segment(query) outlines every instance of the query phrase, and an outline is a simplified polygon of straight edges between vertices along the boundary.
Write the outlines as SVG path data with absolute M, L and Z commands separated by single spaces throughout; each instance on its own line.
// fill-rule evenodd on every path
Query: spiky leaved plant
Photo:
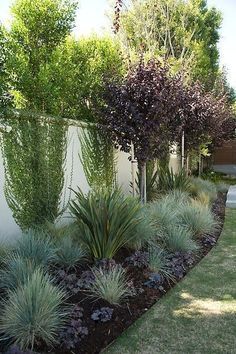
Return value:
M 76 220 L 75 222 L 78 227 L 78 239 L 82 246 L 92 258 L 99 259 L 112 258 L 120 248 L 132 241 L 135 241 L 136 235 L 135 231 L 136 227 L 139 222 L 139 217 L 140 205 L 137 199 L 124 196 L 120 189 L 114 189 L 113 191 L 105 190 L 99 190 L 91 191 L 85 196 L 82 191 L 75 192 L 76 199 L 71 202 L 71 211 Z
M 182 169 L 178 172 L 174 173 L 173 169 L 169 169 L 169 165 L 167 168 L 160 168 L 158 177 L 159 177 L 158 183 L 158 187 L 160 191 L 165 193 L 171 191 L 175 190 L 184 191 L 189 191 L 190 189 L 190 179 L 187 175 L 184 169 Z

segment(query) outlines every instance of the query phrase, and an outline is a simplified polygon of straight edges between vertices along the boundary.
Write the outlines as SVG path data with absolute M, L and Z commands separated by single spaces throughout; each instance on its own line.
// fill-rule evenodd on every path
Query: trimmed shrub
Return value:
M 0 323 L 0 330 L 6 339 L 11 340 L 14 344 L 19 345 L 21 349 L 32 349 L 37 341 L 43 341 L 48 345 L 55 343 L 58 334 L 65 322 L 65 313 L 61 307 L 66 297 L 65 293 L 57 287 L 51 284 L 48 276 L 45 276 L 41 270 L 36 270 L 28 281 L 28 282 L 14 290 L 9 292 L 8 298 L 4 301 L 3 306 Z
M 76 219 L 76 221 L 78 228 L 78 238 L 81 243 L 83 248 L 95 259 L 112 258 L 122 246 L 135 241 L 137 236 L 135 232 L 137 225 L 140 221 L 139 218 L 139 214 L 141 206 L 137 199 L 130 197 L 125 197 L 119 188 L 112 191 L 90 191 L 88 195 L 84 195 L 81 190 L 75 192 L 76 200 L 72 201 L 70 208 L 72 213 Z
M 195 238 L 201 238 L 205 234 L 214 232 L 218 225 L 214 218 L 214 216 L 208 207 L 205 206 L 198 203 L 194 203 L 190 204 L 182 205 L 181 211 L 179 214 L 179 224 L 186 228 L 193 236 Z
M 193 235 L 192 231 L 180 225 L 170 225 L 163 236 L 164 238 L 164 242 L 167 249 L 171 252 L 191 252 L 195 251 L 199 248 L 198 247 L 196 243 L 192 238 Z
M 117 265 L 108 269 L 98 268 L 93 271 L 95 279 L 94 283 L 90 286 L 91 296 L 97 299 L 103 299 L 112 304 L 118 304 L 125 298 L 129 295 L 129 287 L 128 283 L 126 279 L 126 274 L 124 269 L 121 266 Z
M 66 237 L 57 242 L 58 245 L 56 253 L 56 263 L 63 267 L 68 268 L 72 268 L 76 266 L 79 263 L 83 261 L 85 257 L 85 253 L 81 248 L 80 246 L 74 243 L 70 237 Z

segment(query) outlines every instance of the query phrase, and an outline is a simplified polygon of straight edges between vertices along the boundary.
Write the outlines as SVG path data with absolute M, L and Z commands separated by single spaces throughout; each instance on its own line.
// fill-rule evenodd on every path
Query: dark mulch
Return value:
M 93 354 L 98 353 L 116 338 L 166 293 L 175 283 L 171 283 L 165 282 L 161 290 L 149 288 L 142 284 L 146 281 L 148 275 L 145 269 L 126 265 L 126 269 L 129 277 L 133 281 L 134 287 L 143 290 L 140 294 L 129 298 L 125 303 L 120 306 L 112 306 L 102 300 L 94 302 L 91 298 L 88 297 L 88 293 L 81 291 L 71 297 L 69 301 L 74 304 L 79 304 L 83 309 L 82 325 L 87 327 L 88 331 L 88 335 L 84 336 L 74 350 L 68 350 L 59 347 L 51 349 L 43 347 L 37 352 L 44 353 L 70 354 L 74 353 L 79 354 Z M 214 204 L 213 209 L 220 226 L 214 235 L 205 235 L 201 242 L 202 250 L 200 256 L 194 258 L 193 262 L 185 263 L 183 275 L 178 279 L 181 280 L 189 270 L 199 262 L 211 249 L 216 243 L 221 233 L 224 221 L 225 211 L 225 200 L 226 196 L 223 194 L 219 194 L 217 199 Z M 93 311 L 102 307 L 112 307 L 114 311 L 111 320 L 107 322 L 96 322 L 90 318 Z M 126 257 L 130 256 L 130 252 L 126 249 L 121 250 L 116 258 L 116 262 L 123 263 Z M 77 269 L 78 277 L 81 273 L 82 269 Z

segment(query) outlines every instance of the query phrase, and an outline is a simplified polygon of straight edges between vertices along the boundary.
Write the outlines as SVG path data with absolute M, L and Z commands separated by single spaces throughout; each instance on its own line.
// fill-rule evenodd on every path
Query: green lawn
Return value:
M 164 297 L 157 303 L 119 338 L 112 346 L 105 351 L 106 354 L 149 353 L 160 353 L 165 354 L 178 353 L 213 354 L 217 353 L 222 354 L 236 353 L 236 210 L 227 209 L 226 218 L 223 232 L 217 245 L 186 277 L 183 281 L 178 284 Z

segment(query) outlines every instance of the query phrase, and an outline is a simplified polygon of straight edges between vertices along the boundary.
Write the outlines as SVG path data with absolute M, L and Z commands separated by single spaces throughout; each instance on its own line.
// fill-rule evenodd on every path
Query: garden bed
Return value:
M 211 249 L 216 243 L 221 233 L 224 221 L 225 209 L 225 194 L 220 193 L 212 208 L 219 223 L 219 227 L 215 233 L 210 235 L 205 235 L 201 240 L 201 252 L 196 256 L 184 256 L 179 253 L 173 254 L 170 262 L 177 270 L 177 279 L 175 282 L 171 281 L 165 281 L 159 289 L 150 288 L 144 285 L 148 278 L 148 271 L 143 267 L 134 266 L 129 264 L 127 258 L 131 256 L 133 252 L 130 252 L 126 249 L 122 249 L 115 258 L 116 263 L 121 263 L 126 270 L 129 278 L 132 283 L 132 288 L 137 293 L 132 295 L 121 306 L 113 306 L 102 300 L 95 301 L 89 297 L 87 291 L 79 291 L 71 289 L 75 294 L 69 298 L 69 302 L 79 306 L 78 310 L 79 323 L 76 324 L 81 336 L 78 343 L 75 348 L 68 350 L 57 347 L 51 349 L 43 347 L 37 349 L 41 353 L 56 353 L 61 354 L 78 353 L 86 353 L 91 354 L 98 353 L 116 338 L 157 301 L 172 287 L 186 275 L 190 269 L 196 265 Z M 109 315 L 105 316 L 105 322 L 93 320 L 91 317 L 95 310 L 105 308 L 112 309 L 111 319 L 107 321 Z M 81 274 L 86 271 L 89 278 L 89 268 L 84 267 L 76 269 L 76 277 L 81 279 Z M 75 271 L 72 276 L 75 277 Z

